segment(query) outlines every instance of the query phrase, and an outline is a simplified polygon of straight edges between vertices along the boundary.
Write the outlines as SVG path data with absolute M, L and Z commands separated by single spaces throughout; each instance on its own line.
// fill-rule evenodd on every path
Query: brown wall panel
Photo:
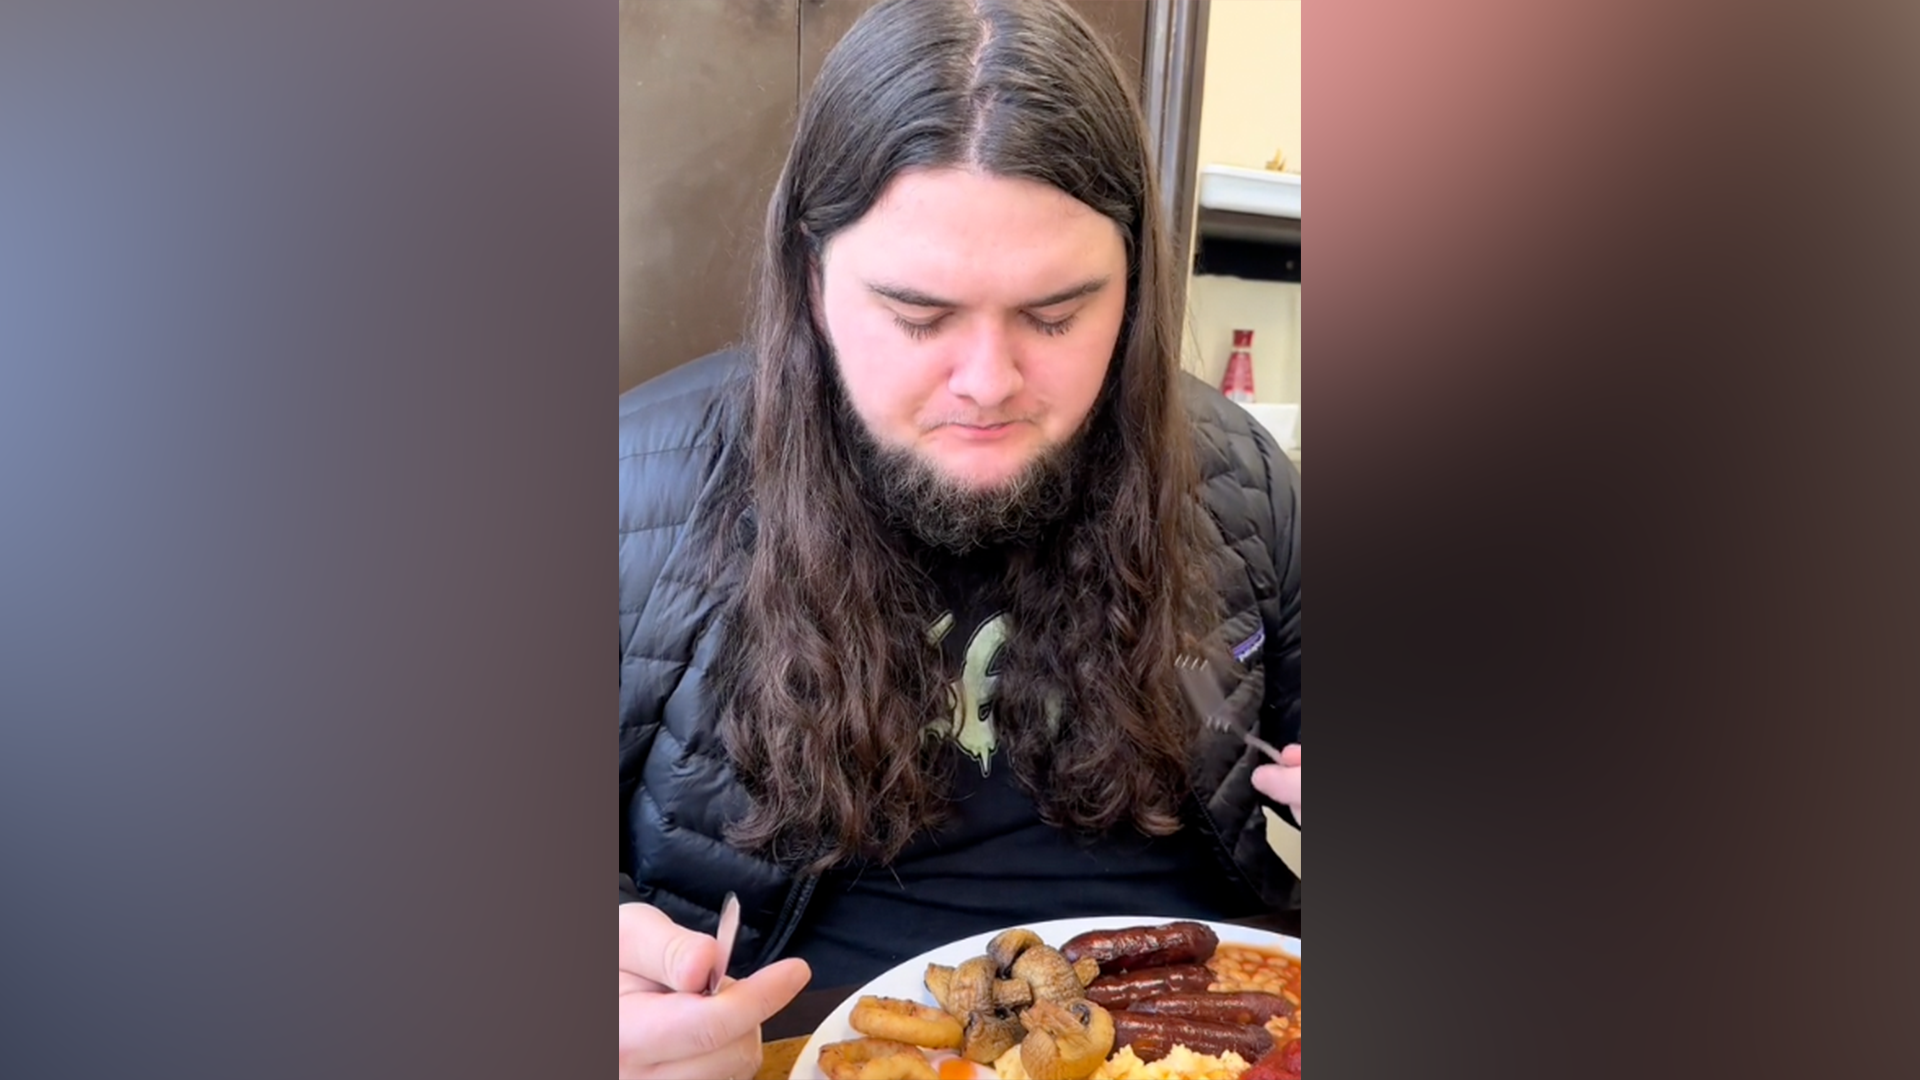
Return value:
M 796 101 L 798 0 L 621 0 L 619 7 L 620 132 L 619 381 L 620 390 L 741 338 L 747 286 L 768 199 L 791 137 Z
M 799 86 L 802 92 L 811 87 L 827 55 L 863 12 L 874 6 L 877 0 L 801 0 L 799 55 Z
M 864 11 L 873 6 L 878 0 L 802 0 L 802 33 L 800 45 L 800 88 L 810 87 L 826 55 Z M 1071 4 L 1104 36 L 1138 84 L 1138 75 L 1141 70 L 1148 14 L 1149 0 L 1075 0 Z
M 1145 45 L 1149 0 L 1075 0 L 1071 5 L 1103 36 L 1110 47 L 1114 49 L 1125 70 L 1132 75 L 1134 88 L 1139 89 Z

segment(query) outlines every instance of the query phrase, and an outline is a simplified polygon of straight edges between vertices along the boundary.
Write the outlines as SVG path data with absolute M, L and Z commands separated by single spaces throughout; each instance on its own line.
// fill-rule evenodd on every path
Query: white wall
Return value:
M 1288 173 L 1301 171 L 1301 0 L 1214 0 L 1210 7 L 1201 119 L 1198 139 L 1199 163 L 1261 168 L 1281 150 Z M 1300 285 L 1198 275 L 1190 280 L 1183 365 L 1218 386 L 1231 348 L 1233 329 L 1254 329 L 1255 395 L 1262 401 L 1297 403 L 1301 402 Z
M 1191 278 L 1188 300 L 1185 367 L 1216 386 L 1222 381 L 1235 329 L 1254 330 L 1253 369 L 1257 401 L 1300 403 L 1301 366 L 1300 349 L 1300 285 L 1207 275 Z
M 1301 0 L 1214 0 L 1210 6 L 1201 121 L 1198 144 L 1201 163 L 1263 168 L 1278 150 L 1285 150 L 1286 171 L 1298 172 L 1301 156 Z

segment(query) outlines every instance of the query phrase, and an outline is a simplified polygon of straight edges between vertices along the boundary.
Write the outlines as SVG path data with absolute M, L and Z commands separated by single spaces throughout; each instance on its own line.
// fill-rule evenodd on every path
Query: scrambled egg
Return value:
M 1251 1064 L 1232 1052 L 1217 1057 L 1198 1054 L 1184 1046 L 1175 1046 L 1166 1058 L 1150 1063 L 1142 1062 L 1128 1046 L 1115 1054 L 1093 1074 L 1092 1080 L 1236 1080 Z M 1016 1045 L 995 1061 L 993 1067 L 998 1080 L 1030 1080 L 1020 1061 L 1020 1048 Z

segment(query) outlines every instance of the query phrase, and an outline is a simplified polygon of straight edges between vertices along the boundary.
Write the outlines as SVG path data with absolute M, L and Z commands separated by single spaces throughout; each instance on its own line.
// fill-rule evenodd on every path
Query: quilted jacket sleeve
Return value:
M 724 436 L 725 388 L 738 367 L 738 355 L 722 353 L 689 363 L 625 393 L 620 398 L 619 439 L 619 622 L 620 866 L 622 902 L 646 897 L 646 884 L 635 871 L 629 816 L 648 755 L 660 730 L 662 706 L 688 664 L 683 639 L 672 629 L 687 622 L 684 589 L 671 602 L 660 599 L 662 573 L 686 543 L 689 524 L 712 475 Z
M 1301 572 L 1299 472 L 1289 457 L 1275 446 L 1270 459 L 1270 504 L 1274 517 L 1271 534 L 1279 592 L 1279 614 L 1266 651 L 1269 703 L 1278 743 L 1299 742 L 1301 729 Z

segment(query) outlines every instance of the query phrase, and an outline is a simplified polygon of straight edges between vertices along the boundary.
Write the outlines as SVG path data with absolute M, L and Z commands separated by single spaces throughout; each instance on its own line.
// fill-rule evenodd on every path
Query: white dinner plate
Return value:
M 862 995 L 907 999 L 936 1007 L 936 1002 L 923 983 L 927 965 L 933 963 L 954 966 L 983 953 L 986 945 L 1000 930 L 970 936 L 903 962 L 856 990 L 823 1021 L 801 1049 L 790 1076 L 792 1080 L 825 1080 L 817 1062 L 822 1045 L 861 1037 L 849 1023 L 852 1009 Z M 1109 916 L 1055 920 L 1024 924 L 1050 946 L 1057 948 L 1073 937 L 1090 930 L 1160 925 L 1176 921 L 1202 921 L 1214 930 L 1222 944 L 1246 945 L 1274 949 L 1299 959 L 1302 945 L 1298 938 L 1224 923 L 1159 916 Z M 978 1065 L 975 1074 L 988 1080 L 994 1075 L 990 1066 Z

